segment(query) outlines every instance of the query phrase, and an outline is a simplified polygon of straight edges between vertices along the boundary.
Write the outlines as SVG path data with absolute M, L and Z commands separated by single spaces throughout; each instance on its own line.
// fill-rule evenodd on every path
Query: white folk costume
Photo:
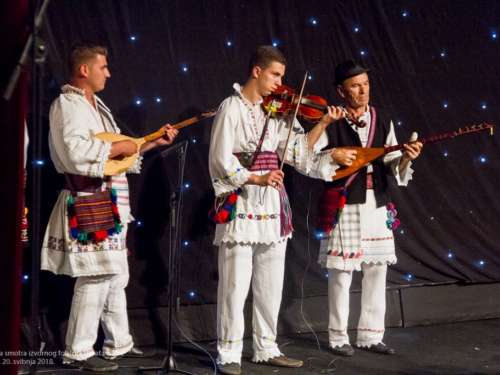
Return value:
M 353 271 L 363 271 L 361 316 L 358 325 L 357 346 L 367 347 L 381 343 L 384 331 L 386 275 L 387 265 L 397 263 L 393 232 L 390 228 L 393 206 L 387 206 L 390 202 L 390 198 L 387 194 L 387 174 L 395 177 L 398 185 L 406 186 L 412 175 L 411 163 L 400 173 L 398 168 L 402 153 L 397 151 L 385 155 L 381 160 L 362 169 L 347 188 L 347 201 L 337 225 L 323 236 L 320 247 L 319 262 L 321 266 L 329 269 L 329 279 L 328 283 L 330 316 L 329 321 L 329 339 L 331 347 L 341 347 L 350 342 L 346 331 L 349 311 L 349 291 Z M 314 147 L 315 153 L 315 163 L 309 175 L 329 182 L 339 165 L 319 150 L 345 146 L 380 147 L 397 145 L 393 123 L 387 113 L 367 106 L 367 111 L 358 119 L 363 121 L 368 125 L 362 129 L 344 119 L 329 125 Z M 326 186 L 344 186 L 348 179 L 337 180 L 337 185 L 330 182 Z
M 312 162 L 308 159 L 307 138 L 299 124 L 295 122 L 290 142 L 286 148 L 290 118 L 271 118 L 262 144 L 260 157 L 249 172 L 240 162 L 241 153 L 256 151 L 266 119 L 261 101 L 253 105 L 241 95 L 240 84 L 234 84 L 235 93 L 222 103 L 215 118 L 212 130 L 209 160 L 210 174 L 217 199 L 233 194 L 236 202 L 232 214 L 233 220 L 217 225 L 214 244 L 219 246 L 218 325 L 218 364 L 241 363 L 244 329 L 243 309 L 251 281 L 253 294 L 253 335 L 254 361 L 259 362 L 282 355 L 276 343 L 277 319 L 281 301 L 286 243 L 291 234 L 283 228 L 284 216 L 291 214 L 284 209 L 280 194 L 275 188 L 244 184 L 252 173 L 263 175 L 274 169 L 278 169 L 276 150 L 281 155 L 286 147 L 285 161 L 307 173 Z
M 42 247 L 41 268 L 55 273 L 77 277 L 67 331 L 65 356 L 74 360 L 84 360 L 94 355 L 93 346 L 96 340 L 100 320 L 106 334 L 103 350 L 104 355 L 112 357 L 124 354 L 132 348 L 133 340 L 129 333 L 126 304 L 125 288 L 129 278 L 126 241 L 127 224 L 134 219 L 130 214 L 128 183 L 124 174 L 104 179 L 104 167 L 111 149 L 112 144 L 91 136 L 101 132 L 120 132 L 109 110 L 97 96 L 93 97 L 98 108 L 97 111 L 86 99 L 84 91 L 69 85 L 62 86 L 63 94 L 53 102 L 50 112 L 50 133 L 49 142 L 51 157 L 58 172 L 67 174 L 72 176 L 77 195 L 87 195 L 104 190 L 108 185 L 117 191 L 117 203 L 123 230 L 98 242 L 90 241 L 78 241 L 72 237 L 68 217 L 67 201 L 71 194 L 67 188 L 62 190 L 50 217 Z M 128 172 L 139 173 L 142 156 Z

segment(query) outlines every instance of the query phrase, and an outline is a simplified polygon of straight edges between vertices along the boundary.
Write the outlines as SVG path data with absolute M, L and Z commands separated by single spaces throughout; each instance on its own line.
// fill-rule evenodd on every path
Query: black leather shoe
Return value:
M 241 368 L 240 364 L 236 363 L 231 363 L 223 364 L 217 363 L 217 372 L 221 374 L 233 375 L 237 375 L 241 374 Z
M 387 346 L 381 342 L 377 343 L 379 344 L 373 345 L 373 343 L 370 347 L 366 347 L 362 348 L 379 354 L 381 354 L 391 355 L 395 354 L 395 350 Z
M 67 358 L 63 358 L 62 365 L 67 368 L 78 369 L 83 371 L 98 372 L 114 371 L 114 370 L 118 369 L 118 365 L 116 363 L 110 362 L 95 356 L 80 361 L 74 360 Z
M 279 356 L 268 359 L 267 361 L 258 362 L 256 363 L 260 363 L 268 365 L 286 367 L 293 368 L 297 368 L 302 366 L 303 365 L 303 361 L 291 358 L 284 356 Z
M 103 358 L 107 360 L 118 360 L 124 358 L 144 358 L 151 357 L 155 355 L 155 351 L 152 349 L 146 349 L 142 350 L 134 346 L 127 352 L 121 355 L 115 356 L 111 356 L 103 355 Z
M 342 356 L 350 356 L 354 355 L 354 350 L 350 344 L 344 344 L 343 346 L 339 347 L 331 348 L 331 350 L 334 354 Z
M 133 346 L 129 351 L 124 354 L 123 355 L 124 358 L 144 358 L 151 357 L 155 355 L 155 350 L 151 349 L 142 349 L 142 350 L 137 347 Z

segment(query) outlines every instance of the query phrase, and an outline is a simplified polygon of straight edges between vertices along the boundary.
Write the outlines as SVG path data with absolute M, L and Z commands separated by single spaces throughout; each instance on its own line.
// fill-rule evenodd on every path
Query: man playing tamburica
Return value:
M 62 190 L 50 217 L 42 247 L 41 268 L 56 273 L 77 277 L 68 325 L 63 363 L 67 367 L 91 371 L 110 371 L 119 367 L 114 363 L 96 356 L 92 347 L 96 341 L 99 323 L 103 326 L 105 338 L 102 354 L 107 359 L 113 359 L 120 356 L 143 357 L 154 355 L 135 348 L 128 325 L 125 290 L 129 278 L 126 241 L 127 224 L 133 219 L 130 213 L 128 185 L 125 174 L 109 177 L 104 177 L 104 166 L 107 160 L 119 156 L 129 156 L 137 152 L 137 145 L 131 141 L 104 142 L 92 136 L 101 132 L 120 132 L 110 111 L 95 94 L 104 89 L 106 81 L 110 76 L 106 59 L 107 52 L 105 48 L 89 42 L 79 42 L 74 45 L 69 58 L 70 84 L 62 87 L 63 93 L 53 102 L 50 112 L 50 131 L 49 142 L 51 157 L 58 172 L 65 174 L 67 181 L 66 189 Z M 116 192 L 116 203 L 121 224 L 104 232 L 104 238 L 97 237 L 97 232 L 80 233 L 81 228 L 68 219 L 68 205 L 75 197 L 90 196 L 110 188 Z M 139 152 L 144 152 L 154 147 L 171 144 L 178 131 L 170 128 L 164 137 L 142 145 Z M 129 173 L 139 173 L 142 157 L 139 157 Z M 97 224 L 97 220 L 90 220 L 90 226 Z

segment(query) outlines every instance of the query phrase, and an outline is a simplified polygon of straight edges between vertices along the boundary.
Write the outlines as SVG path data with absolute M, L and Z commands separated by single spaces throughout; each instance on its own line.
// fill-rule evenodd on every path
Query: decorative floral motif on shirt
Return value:
M 293 166 L 296 167 L 297 165 L 296 160 L 296 156 L 297 146 L 298 142 L 296 141 L 293 146 L 292 152 L 293 154 Z
M 254 131 L 257 138 L 258 139 L 260 139 L 261 134 L 259 134 L 257 121 L 254 109 L 249 105 L 247 101 L 243 98 L 241 94 L 239 92 L 239 97 L 244 106 L 247 108 L 250 114 L 252 121 Z M 269 132 L 266 132 L 264 139 L 269 139 Z M 265 115 L 262 119 L 261 117 L 261 122 L 263 122 L 267 119 Z
M 279 218 L 279 214 L 278 213 L 270 214 L 256 214 L 240 213 L 236 216 L 240 219 L 259 220 L 264 220 L 275 219 Z
M 255 331 L 253 331 L 253 334 L 260 338 L 264 340 L 267 340 L 271 342 L 275 342 L 275 338 L 271 337 L 267 337 Z
M 239 343 L 243 341 L 243 337 L 240 339 L 232 340 L 228 339 L 218 338 L 218 341 L 225 344 L 227 343 L 230 344 L 235 343 Z
M 395 230 L 400 224 L 400 220 L 396 218 L 397 212 L 395 209 L 394 205 L 391 203 L 387 205 L 387 209 L 388 213 L 387 212 L 388 220 L 386 221 L 388 229 Z
M 65 250 L 64 245 L 64 239 L 59 239 L 55 237 L 49 236 L 46 244 L 45 245 L 46 248 L 53 250 L 63 251 Z
M 239 168 L 235 170 L 237 171 L 231 171 L 228 175 L 221 178 L 217 178 L 213 179 L 213 183 L 223 182 L 221 181 L 226 180 L 233 177 L 238 173 L 244 169 L 240 168 Z

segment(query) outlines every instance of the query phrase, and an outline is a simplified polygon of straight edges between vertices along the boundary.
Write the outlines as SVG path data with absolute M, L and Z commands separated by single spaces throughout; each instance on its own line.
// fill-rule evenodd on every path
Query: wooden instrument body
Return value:
M 137 144 L 137 152 L 131 156 L 127 157 L 123 156 L 124 157 L 109 159 L 104 166 L 104 175 L 109 176 L 117 175 L 125 172 L 132 167 L 139 154 L 140 147 L 147 141 L 143 138 L 138 138 L 138 139 L 115 133 L 110 133 L 104 132 L 93 135 L 93 137 L 97 138 L 103 141 L 110 142 L 114 142 L 126 140 L 129 140 Z
M 163 136 L 167 133 L 168 129 L 163 128 L 156 132 L 141 138 L 134 138 L 119 134 L 106 132 L 95 134 L 94 137 L 107 142 L 114 142 L 118 141 L 129 140 L 137 144 L 137 152 L 131 156 L 128 157 L 122 156 L 107 160 L 104 169 L 104 175 L 111 176 L 123 173 L 132 167 L 139 154 L 140 148 L 144 143 L 157 139 Z M 217 113 L 217 109 L 210 109 L 212 110 L 204 111 L 197 116 L 183 121 L 172 126 L 173 129 L 180 129 L 198 121 L 201 119 L 211 117 Z
M 338 147 L 335 149 L 349 150 L 353 150 L 357 151 L 356 159 L 352 161 L 352 166 L 342 166 L 334 172 L 337 172 L 332 178 L 332 180 L 340 179 L 348 176 L 362 168 L 374 160 L 386 153 L 386 148 L 367 148 L 361 147 L 348 146 L 344 147 Z M 333 154 L 333 148 L 331 151 Z M 325 151 L 329 151 L 331 150 L 323 150 Z
M 275 92 L 263 99 L 263 106 L 266 107 L 272 103 L 275 107 L 275 113 L 278 115 L 287 115 L 296 109 L 299 97 L 295 92 L 295 90 L 283 85 L 277 88 Z M 327 111 L 327 104 L 326 100 L 318 96 L 312 95 L 303 95 L 298 108 L 297 117 L 311 123 L 317 123 Z
M 353 150 L 357 151 L 356 157 L 351 166 L 342 166 L 336 170 L 336 175 L 332 177 L 332 180 L 337 180 L 348 176 L 357 171 L 381 156 L 385 154 L 403 149 L 405 144 L 400 144 L 398 145 L 381 148 L 369 148 L 349 146 L 343 147 L 338 147 L 335 149 Z M 465 130 L 460 128 L 456 131 L 405 143 L 409 145 L 413 143 L 419 142 L 423 144 L 456 137 L 456 136 L 468 134 L 482 130 L 490 129 L 491 136 L 493 133 L 493 125 L 487 124 L 481 124 L 477 126 L 475 125 L 469 127 L 465 127 Z M 326 151 L 332 151 L 332 159 L 334 149 L 323 150 Z

